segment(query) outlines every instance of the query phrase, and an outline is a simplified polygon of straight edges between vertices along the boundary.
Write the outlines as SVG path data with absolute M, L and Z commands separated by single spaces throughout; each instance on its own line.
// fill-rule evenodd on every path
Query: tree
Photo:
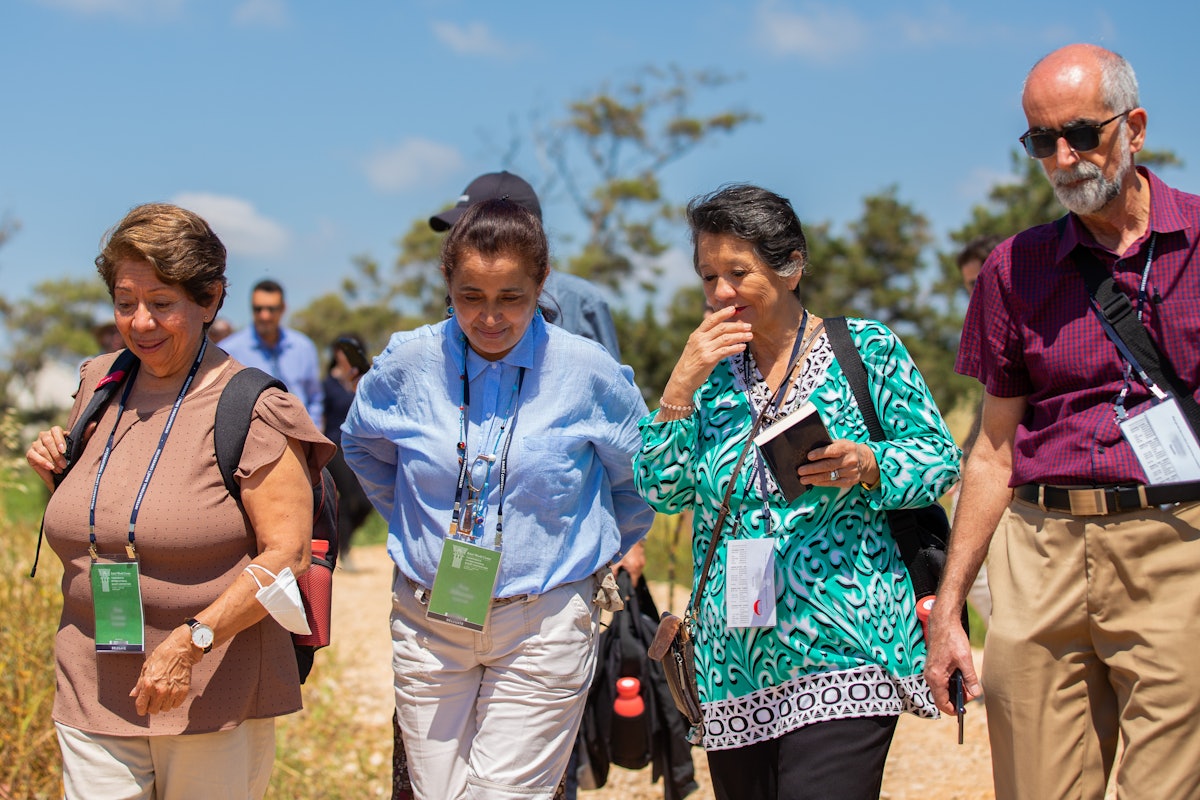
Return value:
M 679 289 L 668 306 L 665 320 L 661 321 L 652 303 L 645 303 L 640 317 L 635 317 L 629 310 L 619 308 L 614 311 L 614 321 L 625 361 L 634 367 L 636 381 L 648 403 L 656 403 L 689 336 L 702 320 L 705 301 L 702 288 L 698 285 Z
M 932 237 L 928 220 L 911 206 L 900 200 L 894 185 L 864 199 L 861 217 L 848 224 L 846 235 L 833 234 L 827 222 L 806 227 L 810 262 L 799 288 L 807 309 L 821 317 L 840 315 L 870 317 L 884 322 L 902 338 L 942 408 L 952 408 L 970 385 L 953 373 L 953 357 L 961 325 L 961 315 L 954 313 L 948 286 L 937 280 L 936 265 L 928 260 Z
M 656 319 L 654 306 L 658 304 L 655 260 L 671 242 L 682 241 L 682 206 L 666 201 L 661 188 L 661 171 L 720 134 L 730 134 L 756 116 L 729 108 L 701 114 L 694 111 L 700 93 L 714 91 L 732 80 L 715 72 L 688 72 L 678 68 L 644 67 L 628 82 L 615 87 L 607 85 L 567 102 L 564 116 L 547 121 L 534 117 L 527 132 L 515 134 L 508 155 L 500 161 L 506 166 L 529 141 L 549 173 L 542 179 L 517 169 L 535 185 L 544 208 L 563 196 L 578 213 L 586 233 L 580 238 L 555 242 L 556 267 L 614 288 L 637 278 L 650 302 L 640 317 L 618 308 L 615 317 L 623 354 L 650 398 L 656 397 L 687 336 L 701 317 L 703 302 L 699 290 L 674 298 L 666 326 Z M 387 273 L 374 260 L 362 257 L 356 260 L 357 277 L 345 286 L 373 299 L 367 306 L 323 305 L 320 311 L 298 313 L 296 324 L 308 333 L 348 309 L 357 315 L 365 308 L 397 309 L 411 325 L 442 319 L 445 312 L 445 287 L 438 267 L 443 236 L 432 231 L 424 217 L 413 221 L 398 242 L 398 253 Z M 549 230 L 571 229 L 570 223 L 547 220 Z
M 389 284 L 380 271 L 378 263 L 369 258 L 360 256 L 354 261 L 354 275 L 343 279 L 340 292 L 331 292 L 316 298 L 292 317 L 293 326 L 307 335 L 320 347 L 331 343 L 341 334 L 352 333 L 362 338 L 370 354 L 376 354 L 383 349 L 392 332 L 417 326 L 424 321 L 423 317 L 408 316 L 396 310 L 393 305 L 402 287 Z
M 643 289 L 654 292 L 655 261 L 675 239 L 663 237 L 663 227 L 679 221 L 682 207 L 665 199 L 661 186 L 661 171 L 718 135 L 729 135 L 758 116 L 746 111 L 726 108 L 707 113 L 696 113 L 697 93 L 714 91 L 734 80 L 716 71 L 687 71 L 675 66 L 660 68 L 645 66 L 628 82 L 614 86 L 605 83 L 596 91 L 569 102 L 566 117 L 535 126 L 533 138 L 540 157 L 553 169 L 544 194 L 552 196 L 561 187 L 587 225 L 581 246 L 567 261 L 569 271 L 615 289 L 645 266 L 650 275 L 640 275 Z

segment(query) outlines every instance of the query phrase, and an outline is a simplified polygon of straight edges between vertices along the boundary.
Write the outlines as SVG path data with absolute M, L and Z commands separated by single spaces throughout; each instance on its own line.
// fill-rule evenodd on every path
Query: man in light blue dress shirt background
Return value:
M 306 335 L 281 325 L 286 308 L 283 287 L 273 280 L 265 279 L 255 285 L 251 294 L 253 325 L 232 334 L 221 341 L 219 346 L 243 365 L 260 369 L 282 381 L 290 392 L 299 397 L 318 428 L 323 429 L 324 392 L 317 348 Z

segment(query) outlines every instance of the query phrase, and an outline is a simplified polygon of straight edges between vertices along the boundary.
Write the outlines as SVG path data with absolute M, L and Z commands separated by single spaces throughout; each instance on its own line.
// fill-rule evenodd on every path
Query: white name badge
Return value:
M 1171 398 L 1119 423 L 1123 435 L 1130 444 L 1146 475 L 1149 484 L 1157 484 L 1200 480 L 1200 447 L 1175 398 Z
M 773 627 L 776 623 L 775 558 L 774 538 L 760 539 L 741 539 L 729 541 L 727 545 L 726 574 L 726 615 L 729 628 Z

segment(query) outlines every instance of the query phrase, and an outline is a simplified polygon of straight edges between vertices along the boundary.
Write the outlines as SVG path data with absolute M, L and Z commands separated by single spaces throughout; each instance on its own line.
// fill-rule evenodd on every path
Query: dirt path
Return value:
M 334 594 L 334 641 L 331 647 L 342 670 L 341 681 L 345 696 L 358 698 L 362 724 L 389 732 L 393 701 L 389 628 L 391 566 L 383 546 L 357 547 L 353 555 L 357 572 L 338 571 Z M 993 798 L 984 708 L 976 702 L 968 707 L 964 746 L 957 746 L 957 728 L 954 718 L 930 721 L 902 715 L 889 759 L 881 797 L 885 800 L 989 800 Z M 634 773 L 614 767 L 605 789 L 579 793 L 584 800 L 655 800 L 662 797 L 661 785 L 651 785 L 649 769 Z M 701 790 L 690 796 L 690 800 L 712 800 L 714 794 L 707 782 L 707 769 L 702 749 L 693 750 Z M 676 591 L 676 601 L 683 603 L 682 591 Z

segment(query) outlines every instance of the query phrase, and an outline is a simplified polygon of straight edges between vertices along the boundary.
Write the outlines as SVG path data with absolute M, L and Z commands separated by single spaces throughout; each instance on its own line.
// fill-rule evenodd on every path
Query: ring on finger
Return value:
M 830 474 L 830 480 L 835 481 L 839 480 L 840 475 L 839 470 L 833 470 Z

